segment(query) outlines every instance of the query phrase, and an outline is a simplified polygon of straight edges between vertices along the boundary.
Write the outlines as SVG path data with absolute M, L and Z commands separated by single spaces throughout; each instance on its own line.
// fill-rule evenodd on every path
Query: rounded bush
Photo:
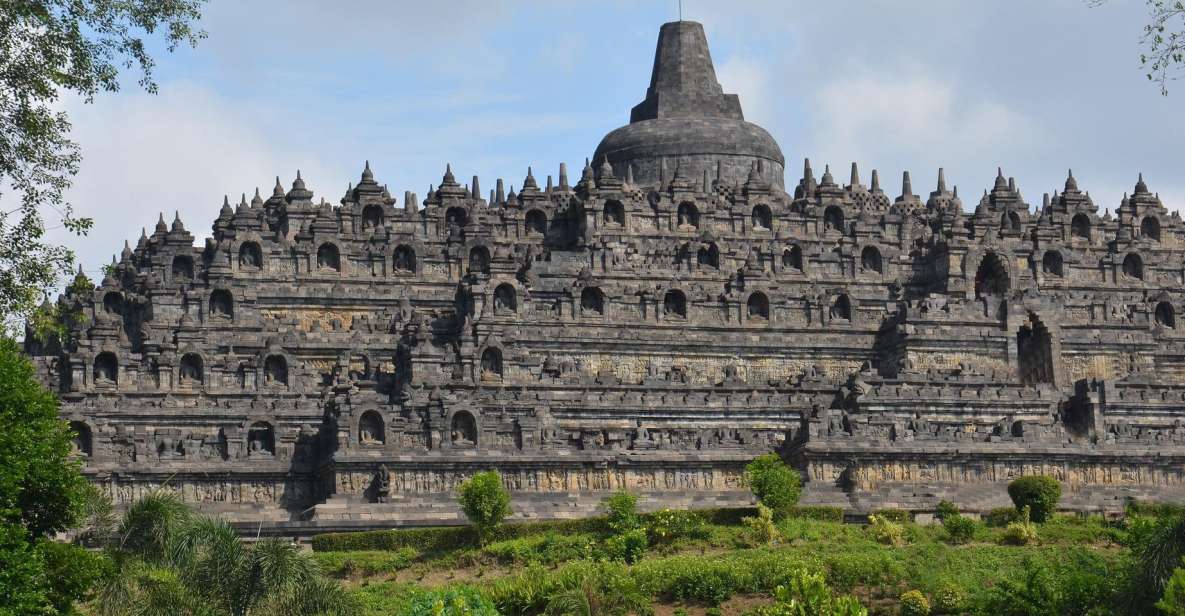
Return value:
M 900 596 L 900 612 L 901 616 L 929 616 L 931 612 L 930 603 L 923 593 L 917 590 L 911 590 Z
M 642 528 L 636 528 L 608 538 L 605 543 L 605 551 L 610 558 L 623 561 L 628 564 L 634 564 L 642 558 L 649 544 L 646 530 Z
M 946 500 L 942 500 L 937 505 L 935 509 L 935 517 L 940 520 L 944 520 L 951 515 L 958 515 L 960 512 L 957 506 L 953 503 Z
M 510 495 L 502 483 L 500 475 L 495 471 L 478 472 L 460 485 L 458 499 L 466 516 L 475 527 L 484 541 L 492 532 L 510 513 Z
M 966 543 L 970 541 L 974 535 L 977 526 L 975 521 L 970 518 L 957 514 L 949 514 L 943 520 L 943 526 L 949 536 L 951 543 L 960 544 Z
M 1050 476 L 1023 476 L 1008 484 L 1008 492 L 1018 512 L 1025 507 L 1029 507 L 1031 521 L 1038 523 L 1042 523 L 1051 517 L 1055 510 L 1061 495 L 1061 487 L 1059 482 Z
M 946 583 L 939 587 L 933 594 L 933 603 L 932 607 L 935 612 L 941 614 L 953 614 L 962 612 L 966 606 L 967 598 L 967 592 L 957 585 L 953 583 Z
M 405 616 L 497 616 L 499 612 L 492 602 L 485 598 L 476 590 L 470 587 L 463 586 L 454 588 L 425 592 L 414 597 L 400 615 Z
M 746 466 L 745 477 L 753 493 L 762 504 L 777 512 L 784 512 L 796 504 L 801 494 L 801 478 L 798 472 L 786 464 L 777 453 L 771 453 L 757 457 Z

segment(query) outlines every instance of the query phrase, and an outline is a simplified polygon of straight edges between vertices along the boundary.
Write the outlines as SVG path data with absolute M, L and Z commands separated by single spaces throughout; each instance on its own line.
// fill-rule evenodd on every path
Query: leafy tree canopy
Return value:
M 29 315 L 63 274 L 69 273 L 75 257 L 68 248 L 55 245 L 44 238 L 47 228 L 43 214 L 50 210 L 66 229 L 82 235 L 94 225 L 92 219 L 76 217 L 64 195 L 80 165 L 80 147 L 69 138 L 70 124 L 57 99 L 64 93 L 75 93 L 89 103 L 98 93 L 118 91 L 121 70 L 138 70 L 140 87 L 155 93 L 154 64 L 146 38 L 159 33 L 170 53 L 182 44 L 194 45 L 206 34 L 194 28 L 205 0 L 6 0 L 0 3 L 0 322 L 11 328 L 16 318 Z

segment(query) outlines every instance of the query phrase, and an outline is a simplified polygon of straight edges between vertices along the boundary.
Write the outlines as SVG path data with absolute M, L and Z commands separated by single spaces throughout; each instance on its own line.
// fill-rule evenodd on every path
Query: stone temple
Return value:
M 939 172 L 935 190 L 916 194 L 906 173 L 898 196 L 887 194 L 875 170 L 865 185 L 854 163 L 846 183 L 808 164 L 790 191 L 784 190 L 784 154 L 769 133 L 744 119 L 738 97 L 721 91 L 700 24 L 682 21 L 661 26 L 650 86 L 626 125 L 609 133 L 572 183 L 564 166 L 542 186 L 529 169 L 519 189 L 481 191 L 477 176 L 463 186 L 450 168 L 423 200 L 411 192 L 396 200 L 367 167 L 336 205 L 316 199 L 299 174 L 289 188 L 222 206 L 202 247 L 179 220 L 160 220 L 116 261 L 99 287 L 60 299 L 77 314 L 65 339 L 26 341 L 46 383 L 59 393 L 88 476 L 121 503 L 165 485 L 212 514 L 273 529 L 317 530 L 458 520 L 453 488 L 475 470 L 500 470 L 520 518 L 587 515 L 609 491 L 627 487 L 649 508 L 751 503 L 741 470 L 756 455 L 775 450 L 800 468 L 806 481 L 803 503 L 838 505 L 853 513 L 888 506 L 925 510 L 944 497 L 971 511 L 1007 504 L 1005 482 L 1022 474 L 1047 473 L 1062 481 L 1070 510 L 1113 510 L 1129 499 L 1185 499 L 1185 331 L 1175 319 L 1185 305 L 1185 226 L 1140 179 L 1112 214 L 1103 214 L 1072 175 L 1034 210 L 1002 172 L 969 209 Z

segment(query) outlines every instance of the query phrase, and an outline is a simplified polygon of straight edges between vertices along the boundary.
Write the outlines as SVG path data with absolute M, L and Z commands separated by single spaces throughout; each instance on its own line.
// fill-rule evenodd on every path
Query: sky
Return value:
M 93 101 L 65 100 L 84 159 L 69 197 L 80 215 L 96 218 L 88 237 L 57 237 L 75 250 L 88 271 L 96 271 L 163 212 L 170 222 L 175 211 L 202 243 L 226 194 L 233 203 L 259 186 L 266 197 L 277 177 L 288 188 L 298 169 L 312 191 L 336 204 L 369 159 L 378 179 L 401 201 L 405 189 L 424 195 L 450 162 L 460 182 L 479 174 L 484 191 L 499 177 L 518 188 L 530 165 L 541 183 L 565 161 L 576 175 L 603 135 L 628 121 L 630 108 L 645 97 L 659 25 L 679 18 L 677 0 L 576 2 L 211 0 L 200 23 L 209 35 L 196 49 L 158 50 L 158 95 L 145 94 L 130 77 L 122 90 Z M 931 191 L 940 166 L 971 208 L 1002 166 L 1034 208 L 1044 193 L 1061 189 L 1068 168 L 1101 209 L 1114 209 L 1141 173 L 1170 209 L 1185 209 L 1185 81 L 1172 84 L 1166 98 L 1139 68 L 1140 36 L 1148 14 L 1139 0 L 1111 0 L 1097 7 L 1080 0 L 909 0 L 835 0 L 809 3 L 792 0 L 683 0 L 683 18 L 703 22 L 724 91 L 739 94 L 746 118 L 767 128 L 780 143 L 787 162 L 787 185 L 795 184 L 806 156 L 818 173 L 829 163 L 841 180 L 854 160 L 865 176 L 879 168 L 885 192 L 899 195 L 901 171 L 910 170 L 915 194 Z

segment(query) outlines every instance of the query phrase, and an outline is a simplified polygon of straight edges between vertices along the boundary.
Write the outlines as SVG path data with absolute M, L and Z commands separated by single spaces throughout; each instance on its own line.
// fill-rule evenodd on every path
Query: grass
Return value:
M 784 518 L 777 523 L 784 540 L 771 546 L 755 547 L 750 533 L 735 516 L 718 516 L 692 537 L 680 537 L 652 547 L 636 565 L 604 561 L 604 534 L 593 532 L 556 532 L 537 524 L 539 530 L 479 547 L 470 545 L 421 552 L 405 547 L 390 551 L 316 552 L 325 571 L 344 580 L 369 614 L 397 614 L 418 591 L 468 584 L 493 600 L 505 614 L 541 614 L 547 595 L 556 593 L 563 580 L 586 576 L 589 566 L 626 577 L 665 614 L 675 605 L 694 612 L 734 597 L 767 597 L 795 569 L 823 572 L 836 592 L 855 594 L 874 615 L 894 613 L 901 593 L 917 589 L 930 596 L 952 586 L 960 589 L 974 602 L 1003 579 L 1017 579 L 1027 562 L 1058 568 L 1085 561 L 1118 567 L 1127 552 L 1119 546 L 1124 530 L 1099 518 L 1058 517 L 1040 526 L 1040 543 L 1024 547 L 1000 545 L 1004 529 L 978 525 L 969 544 L 953 545 L 942 525 L 903 524 L 904 545 L 879 544 L 867 526 L 801 518 Z

